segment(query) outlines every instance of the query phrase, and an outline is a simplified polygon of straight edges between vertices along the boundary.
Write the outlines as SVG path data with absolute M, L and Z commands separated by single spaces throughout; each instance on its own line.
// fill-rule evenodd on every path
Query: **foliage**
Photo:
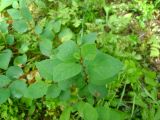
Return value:
M 160 47 L 159 43 L 159 14 L 159 1 L 141 1 L 137 0 L 133 1 L 129 1 L 91 0 L 65 0 L 65 2 L 62 0 L 0 0 L 0 10 L 1 14 L 0 19 L 0 114 L 0 118 L 7 120 L 30 119 L 36 120 L 40 119 L 55 120 L 77 120 L 81 119 L 88 120 L 108 120 L 112 119 L 119 120 L 130 119 L 143 120 L 160 119 L 159 113 L 160 109 L 159 97 L 159 73 L 160 69 L 159 62 L 159 51 Z

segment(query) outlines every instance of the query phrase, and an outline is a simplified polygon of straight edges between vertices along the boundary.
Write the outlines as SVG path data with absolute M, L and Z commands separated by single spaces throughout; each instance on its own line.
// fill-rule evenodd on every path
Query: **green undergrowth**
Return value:
M 0 119 L 9 120 L 100 120 L 160 120 L 160 94 L 159 87 L 160 77 L 159 73 L 160 69 L 159 48 L 160 50 L 159 37 L 159 11 L 160 1 L 138 0 L 131 1 L 89 0 L 0 0 Z

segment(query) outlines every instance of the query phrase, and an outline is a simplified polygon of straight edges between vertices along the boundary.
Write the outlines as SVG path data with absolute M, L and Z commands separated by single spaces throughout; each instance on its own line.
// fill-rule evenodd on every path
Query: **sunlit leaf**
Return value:
M 6 8 L 11 5 L 12 5 L 13 0 L 1 0 L 0 5 L 0 12 L 1 12 Z

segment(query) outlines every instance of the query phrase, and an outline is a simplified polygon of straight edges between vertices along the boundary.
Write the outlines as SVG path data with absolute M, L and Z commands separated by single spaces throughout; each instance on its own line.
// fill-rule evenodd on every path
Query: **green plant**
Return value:
M 7 69 L 8 65 L 10 60 L 10 55 L 7 51 L 0 55 L 6 56 L 7 61 L 1 57 L 1 61 L 6 64 L 5 68 L 1 66 L 2 70 L 7 68 L 6 75 L 0 75 L 2 86 L 1 84 L 0 104 L 4 103 L 10 96 L 18 98 L 24 97 L 33 99 L 42 98 L 45 94 L 47 98 L 56 98 L 64 100 L 69 100 L 71 95 L 75 96 L 78 100 L 84 99 L 88 99 L 93 96 L 97 98 L 104 98 L 107 92 L 105 85 L 109 82 L 112 81 L 114 76 L 122 69 L 122 63 L 109 55 L 103 53 L 96 49 L 95 38 L 90 38 L 89 35 L 84 36 L 81 40 L 81 42 L 79 45 L 75 42 L 71 40 L 64 42 L 55 50 L 56 54 L 51 59 L 47 59 L 36 63 L 36 67 L 38 68 L 40 75 L 44 80 L 40 80 L 32 84 L 28 88 L 26 83 L 22 80 L 17 80 L 24 74 L 21 68 L 17 66 L 11 66 Z M 42 55 L 44 52 L 42 48 Z M 44 82 L 47 80 L 49 82 Z
M 159 0 L 154 2 L 145 0 L 141 1 L 129 1 L 125 0 L 121 1 L 101 0 L 14 0 L 0 0 L 0 91 L 0 118 L 8 120 L 27 119 L 31 119 L 36 120 L 40 119 L 55 120 L 77 120 L 81 119 L 88 120 L 111 120 L 109 119 L 119 120 L 132 119 L 141 120 L 159 119 L 159 68 L 159 18 L 158 14 Z
M 69 118 L 71 111 L 78 111 L 80 112 L 79 116 L 86 119 L 98 119 L 98 112 L 92 105 L 96 103 L 95 99 L 105 98 L 107 91 L 106 84 L 114 80 L 114 78 L 122 68 L 122 63 L 118 60 L 98 50 L 95 43 L 96 37 L 96 33 L 91 33 L 84 35 L 77 35 L 77 42 L 70 39 L 76 38 L 75 35 L 70 28 L 61 26 L 66 24 L 67 21 L 71 19 L 70 16 L 67 19 L 60 16 L 56 19 L 48 20 L 45 19 L 39 22 L 40 24 L 36 24 L 29 9 L 26 5 L 25 1 L 21 0 L 23 1 L 19 1 L 19 7 L 15 7 L 11 3 L 6 6 L 7 7 L 11 5 L 14 7 L 7 10 L 9 20 L 11 16 L 12 23 L 8 24 L 4 18 L 1 22 L 1 26 L 0 26 L 3 38 L 4 41 L 7 39 L 7 43 L 2 42 L 3 50 L 0 54 L 0 67 L 4 73 L 0 77 L 0 82 L 2 83 L 0 87 L 0 104 L 5 103 L 9 98 L 28 99 L 34 100 L 43 98 L 56 100 L 61 101 L 69 101 L 70 103 L 74 103 L 73 107 L 65 109 L 62 109 L 63 112 L 60 119 L 64 119 Z M 34 65 L 29 68 L 27 61 L 32 62 L 32 61 L 31 56 L 27 53 L 36 52 L 48 58 L 39 62 L 31 63 Z M 39 70 L 34 73 L 36 74 L 26 73 L 29 75 L 24 75 L 29 69 L 35 67 Z M 54 43 L 53 38 L 57 38 L 62 44 L 58 43 L 58 48 L 54 48 L 53 43 Z M 88 110 L 95 112 L 95 117 L 89 115 L 89 112 L 85 112 Z M 30 105 L 32 114 L 35 109 L 35 105 Z M 76 4 L 74 4 L 74 9 L 70 15 L 74 14 L 76 10 Z M 11 46 L 16 46 L 10 49 L 5 49 L 6 45 Z M 84 110 L 76 106 L 79 104 L 84 106 Z M 8 25 L 12 26 L 12 33 L 8 29 Z M 64 102 L 64 105 L 57 102 L 62 106 L 66 107 L 69 105 Z M 38 50 L 33 47 L 38 45 L 40 50 Z M 11 64 L 13 56 L 15 60 Z M 43 104 L 42 103 L 40 109 L 43 109 Z M 15 49 L 17 53 L 14 57 Z M 25 40 L 29 38 L 29 42 Z M 32 84 L 33 77 L 35 79 Z M 38 42 L 35 40 L 38 38 Z M 25 103 L 28 104 L 27 100 Z

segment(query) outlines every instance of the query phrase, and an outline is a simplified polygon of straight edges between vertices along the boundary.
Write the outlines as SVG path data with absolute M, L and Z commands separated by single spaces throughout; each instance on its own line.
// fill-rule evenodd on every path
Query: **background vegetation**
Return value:
M 160 66 L 159 52 L 160 46 L 160 18 L 159 14 L 160 0 L 71 0 L 0 0 L 0 119 L 9 120 L 83 120 L 130 120 L 160 120 Z M 84 64 L 90 64 L 95 57 L 98 50 L 104 57 L 98 56 L 94 66 L 91 65 L 90 73 L 94 73 L 92 67 L 94 67 L 96 72 L 100 70 L 101 75 L 93 75 L 93 79 L 98 79 L 98 77 L 110 78 L 104 86 L 96 86 L 101 82 L 91 81 L 97 85 L 88 86 L 88 78 L 85 71 L 81 74 L 78 64 L 82 64 L 83 70 L 85 70 L 82 58 L 87 59 L 89 63 L 85 62 Z M 62 61 L 72 61 L 72 63 L 62 65 L 53 70 L 56 75 L 51 73 L 57 61 L 52 65 L 51 60 L 55 59 L 56 57 Z M 97 68 L 96 65 L 101 66 L 106 65 L 103 69 Z M 105 59 L 110 61 L 106 64 L 102 62 Z M 64 81 L 64 79 L 72 79 L 68 81 Z M 57 80 L 55 83 L 52 79 Z M 82 53 L 76 52 L 80 50 Z M 86 85 L 85 89 L 81 89 Z M 90 44 L 85 44 L 89 41 Z M 77 44 L 78 48 L 74 46 Z

